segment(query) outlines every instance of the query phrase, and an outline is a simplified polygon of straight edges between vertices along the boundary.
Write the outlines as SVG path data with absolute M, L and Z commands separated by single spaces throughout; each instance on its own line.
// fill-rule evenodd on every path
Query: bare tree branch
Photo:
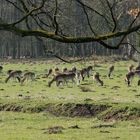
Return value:
M 112 31 L 113 33 L 115 31 L 117 27 L 117 23 L 115 17 L 111 6 L 108 0 L 106 0 L 106 2 L 110 11 L 111 15 L 114 25 L 114 27 Z
M 7 2 L 11 4 L 17 9 L 21 12 L 24 13 L 24 11 L 20 8 L 13 2 L 9 0 L 6 0 Z
M 57 22 L 57 16 L 58 8 L 58 4 L 57 0 L 55 0 L 55 6 L 54 19 L 55 26 L 56 30 L 55 28 L 55 34 L 59 34 L 58 33 L 59 26 Z
M 64 35 L 63 30 L 65 33 L 65 24 L 61 23 L 57 18 L 57 17 L 59 10 L 59 5 L 60 5 L 58 0 L 54 0 L 51 4 L 51 7 L 48 11 L 47 7 L 49 4 L 50 0 L 46 5 L 46 0 L 42 0 L 40 4 L 40 2 L 34 3 L 30 0 L 26 1 L 26 2 L 23 0 L 19 0 L 20 4 L 20 6 L 19 6 L 15 3 L 9 0 L 5 0 L 12 5 L 17 9 L 23 13 L 24 13 L 24 16 L 20 19 L 14 22 L 9 24 L 5 22 L 1 22 L 0 25 L 0 30 L 3 30 L 8 31 L 21 36 L 23 37 L 28 36 L 42 37 L 52 39 L 60 42 L 69 43 L 79 43 L 96 42 L 100 43 L 100 44 L 109 49 L 118 49 L 121 44 L 124 40 L 126 36 L 132 33 L 137 32 L 140 30 L 140 24 L 138 21 L 136 25 L 136 21 L 139 19 L 140 11 L 134 20 L 132 20 L 128 26 L 123 29 L 119 30 L 116 31 L 118 19 L 115 17 L 113 9 L 115 5 L 116 4 L 111 5 L 110 1 L 106 0 L 107 5 L 110 13 L 111 19 L 111 23 L 105 15 L 104 17 L 105 14 L 100 11 L 98 11 L 91 7 L 86 4 L 81 0 L 75 0 L 83 9 L 88 25 L 92 33 L 91 35 L 85 33 L 78 35 L 80 36 L 71 35 L 67 35 L 73 33 L 71 32 L 66 32 Z M 96 33 L 95 29 L 95 26 L 93 30 L 88 11 L 92 12 L 92 14 L 98 15 L 104 23 L 103 24 L 105 23 L 107 28 L 111 25 L 112 28 L 110 32 L 103 27 L 100 29 L 102 30 L 100 34 L 98 32 Z M 114 46 L 111 44 L 107 44 L 105 41 L 112 38 L 119 38 L 117 37 L 121 37 L 121 39 L 118 43 L 118 44 Z M 29 28 L 31 29 L 27 28 L 30 27 L 29 18 L 33 19 L 34 24 L 35 22 L 36 27 L 35 29 Z M 19 25 L 21 22 L 26 25 L 27 29 L 21 28 L 20 27 L 20 26 L 16 27 L 15 25 Z M 46 18 L 45 22 L 42 18 L 42 14 L 44 19 L 44 17 Z M 32 5 L 27 5 L 30 4 Z M 112 23 L 113 20 L 113 25 Z M 60 34 L 57 33 L 59 32 Z
M 36 8 L 34 8 L 30 11 L 24 16 L 20 19 L 17 21 L 13 23 L 8 24 L 14 26 L 17 24 L 22 22 L 23 21 L 34 12 L 39 10 L 40 9 L 44 6 L 46 0 L 42 0 L 42 2 L 40 6 Z M 28 11 L 28 9 L 24 6 L 26 11 Z M 21 2 L 23 1 L 21 0 L 20 0 Z

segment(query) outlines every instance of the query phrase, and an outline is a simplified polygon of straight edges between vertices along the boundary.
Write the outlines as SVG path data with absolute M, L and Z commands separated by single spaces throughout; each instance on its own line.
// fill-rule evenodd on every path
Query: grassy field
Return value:
M 122 121 L 102 122 L 95 118 L 76 118 L 60 117 L 56 117 L 48 115 L 42 113 L 36 114 L 37 113 L 32 114 L 24 113 L 0 112 L 0 138 L 4 139 L 5 140 L 38 140 L 36 139 L 45 140 L 80 140 L 78 139 L 84 140 L 88 139 L 89 140 L 111 140 L 116 139 L 129 140 L 133 140 L 135 137 L 135 140 L 139 140 L 140 138 L 140 120 L 126 121 Z
M 128 87 L 124 81 L 125 75 L 127 72 L 127 67 L 131 64 L 138 65 L 134 62 L 130 61 L 108 61 L 103 58 L 100 58 L 101 62 L 89 60 L 89 61 L 71 64 L 61 63 L 57 60 L 47 61 L 39 60 L 41 61 L 21 61 L 1 62 L 4 68 L 3 72 L 0 75 L 0 127 L 0 137 L 4 140 L 30 140 L 34 139 L 49 140 L 78 140 L 79 138 L 82 140 L 88 139 L 101 140 L 115 139 L 130 140 L 140 140 L 140 135 L 139 131 L 140 127 L 140 102 L 140 88 L 137 84 L 138 76 L 134 79 L 131 87 Z M 56 87 L 54 83 L 50 89 L 48 86 L 48 82 L 52 77 L 47 79 L 41 77 L 46 73 L 48 69 L 57 67 L 61 69 L 65 67 L 71 68 L 73 65 L 80 69 L 89 65 L 94 65 L 96 66 L 94 71 L 98 71 L 105 84 L 103 87 L 92 81 L 92 77 L 88 78 L 80 84 L 80 86 L 69 84 L 69 87 L 65 86 L 61 88 Z M 36 73 L 36 80 L 32 82 L 28 81 L 23 85 L 11 79 L 6 85 L 5 81 L 8 69 L 17 70 L 29 70 Z M 109 64 L 115 64 L 115 72 L 111 80 L 106 77 Z

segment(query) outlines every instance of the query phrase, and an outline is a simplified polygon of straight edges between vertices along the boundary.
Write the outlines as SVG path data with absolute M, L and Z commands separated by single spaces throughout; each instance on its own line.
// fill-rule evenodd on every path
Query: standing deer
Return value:
M 103 82 L 100 78 L 100 76 L 98 72 L 97 71 L 93 77 L 93 81 L 94 80 L 102 86 L 105 84 Z
M 108 76 L 110 79 L 112 74 L 113 74 L 114 70 L 114 65 L 112 65 L 109 67 Z
M 135 75 L 135 72 L 133 71 L 131 71 L 127 73 L 126 76 L 125 80 L 127 83 L 129 87 L 130 85 L 131 84 L 133 79 Z
M 6 78 L 5 83 L 6 83 L 10 80 L 8 79 L 15 78 L 13 79 L 18 79 L 19 83 L 21 80 L 22 71 L 20 70 L 11 70 L 9 71 L 8 72 L 9 76 Z
M 27 72 L 23 75 L 23 79 L 21 80 L 21 84 L 23 84 L 25 80 L 27 80 L 31 79 L 33 82 L 35 79 L 35 73 L 33 72 Z
M 74 73 L 70 72 L 68 73 L 60 73 L 54 76 L 52 80 L 48 82 L 48 86 L 51 87 L 52 83 L 55 82 L 56 82 L 56 86 L 59 86 L 61 82 L 64 86 L 65 82 L 68 87 L 68 81 L 72 81 L 73 85 L 74 84 L 76 83 L 75 79 L 76 81 L 78 77 L 77 74 L 78 73 Z

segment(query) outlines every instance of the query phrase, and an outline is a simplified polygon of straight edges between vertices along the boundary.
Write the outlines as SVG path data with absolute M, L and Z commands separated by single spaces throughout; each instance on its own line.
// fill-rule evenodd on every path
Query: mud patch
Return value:
M 51 104 L 31 106 L 30 105 L 28 106 L 16 104 L 12 103 L 13 104 L 0 104 L 0 111 L 7 111 L 20 112 L 37 113 L 44 112 L 52 114 L 56 116 L 60 116 L 73 117 L 93 117 L 106 110 L 110 107 L 106 105 L 102 105 L 88 104 L 89 103 L 83 104 L 68 103 L 66 104 Z
M 51 113 L 52 114 L 56 116 L 60 116 L 75 117 L 93 117 L 104 111 L 108 109 L 109 106 L 105 105 L 101 105 L 87 104 L 77 104 L 71 103 L 69 104 L 60 104 L 54 107 L 55 106 L 50 106 L 46 111 Z
M 34 106 L 28 103 L 27 105 L 22 105 L 14 103 L 10 103 L 12 104 L 0 104 L 0 111 L 9 111 L 18 112 L 22 112 L 27 113 L 25 112 L 32 113 L 37 113 L 44 112 L 44 114 L 51 114 L 55 116 L 75 117 L 96 117 L 101 120 L 105 121 L 120 120 L 133 120 L 139 118 L 140 118 L 140 108 L 137 106 L 121 106 L 118 104 L 114 104 L 108 105 L 104 104 L 100 104 L 86 103 L 82 104 L 70 103 L 48 104 L 44 104 L 36 105 Z M 102 125 L 104 124 L 97 126 L 92 127 L 98 128 L 105 127 L 114 127 L 110 125 Z M 76 125 L 75 127 L 77 127 Z
M 116 109 L 112 109 L 108 111 L 106 112 L 108 113 L 103 114 L 100 119 L 104 120 L 105 121 L 119 120 L 123 120 L 121 121 L 126 120 L 133 120 L 139 118 L 140 118 L 140 109 L 138 108 L 134 108 L 136 107 L 132 108 L 124 107 L 126 108 L 118 109 L 120 108 Z

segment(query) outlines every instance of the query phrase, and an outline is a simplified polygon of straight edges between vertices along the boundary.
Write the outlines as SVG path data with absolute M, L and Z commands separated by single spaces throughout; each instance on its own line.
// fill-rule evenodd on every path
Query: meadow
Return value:
M 139 132 L 140 128 L 140 102 L 140 86 L 137 86 L 138 77 L 134 78 L 132 85 L 128 87 L 124 80 L 125 76 L 128 71 L 127 69 L 130 64 L 137 66 L 137 63 L 132 61 L 127 61 L 108 59 L 100 58 L 96 60 L 90 60 L 69 64 L 55 60 L 27 60 L 6 62 L 1 61 L 1 64 L 4 68 L 2 73 L 0 73 L 0 137 L 4 140 L 30 140 L 34 139 L 49 140 L 79 140 L 77 139 L 86 140 L 106 140 L 110 139 L 133 140 L 140 140 L 140 134 Z M 48 69 L 57 67 L 60 69 L 66 67 L 70 69 L 73 65 L 80 69 L 90 65 L 95 65 L 93 72 L 99 72 L 104 83 L 104 86 L 101 86 L 97 83 L 93 81 L 92 77 L 88 78 L 81 82 L 79 86 L 75 85 L 73 86 L 70 82 L 68 87 L 66 86 L 56 87 L 55 83 L 50 87 L 48 87 L 48 82 L 52 79 L 51 75 L 49 78 L 43 78 L 43 75 L 47 73 Z M 20 70 L 24 71 L 28 70 L 36 73 L 36 81 L 26 81 L 23 86 L 19 82 L 12 79 L 7 83 L 5 83 L 8 69 L 16 70 Z M 114 63 L 115 70 L 111 79 L 107 78 L 108 66 Z

